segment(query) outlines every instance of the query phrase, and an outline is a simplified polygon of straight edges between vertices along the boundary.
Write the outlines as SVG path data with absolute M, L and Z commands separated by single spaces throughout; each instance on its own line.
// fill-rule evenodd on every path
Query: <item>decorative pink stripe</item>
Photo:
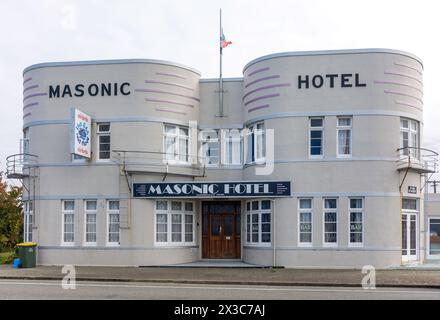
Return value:
M 266 99 L 280 96 L 280 94 L 276 93 L 278 94 L 272 94 L 258 97 L 248 101 L 249 102 L 245 102 L 245 106 L 246 106 L 251 103 L 257 101 Z
M 256 83 L 267 80 L 272 79 L 280 78 L 280 75 L 271 75 L 273 76 L 269 76 L 257 79 L 253 81 L 246 84 L 245 87 L 246 88 Z
M 399 95 L 406 96 L 417 100 L 423 104 L 423 101 L 419 98 L 414 96 L 399 92 L 384 90 L 384 93 L 390 94 L 394 94 Z
M 384 74 L 392 75 L 396 75 L 409 78 L 414 80 L 418 82 L 423 85 L 422 81 L 421 81 L 415 77 L 414 77 L 410 75 L 400 73 L 388 72 L 384 72 Z
M 243 96 L 242 100 L 243 100 L 249 95 L 256 92 L 263 90 L 280 87 L 288 87 L 292 85 L 289 83 L 280 83 L 282 84 L 277 84 L 269 85 L 261 87 L 258 88 L 248 92 Z
M 145 80 L 145 83 L 150 83 L 161 84 L 173 86 L 179 87 L 193 91 L 194 91 L 194 89 L 190 87 L 174 83 L 163 82 L 159 81 L 149 80 Z
M 26 113 L 23 117 L 23 119 L 31 115 L 30 111 L 29 113 Z
M 247 75 L 249 77 L 254 75 L 258 73 L 266 71 L 270 69 L 269 67 L 265 67 L 265 68 L 258 69 L 252 72 Z
M 194 108 L 194 105 L 182 103 L 177 102 L 173 101 L 165 100 L 154 99 L 146 98 L 145 101 L 150 102 L 156 102 L 172 104 L 177 105 L 185 106 L 189 107 Z
M 28 82 L 32 80 L 32 77 L 31 77 L 29 78 L 28 78 L 23 81 L 23 85 Z
M 155 110 L 161 112 L 165 112 L 179 114 L 185 115 L 188 113 L 176 111 L 170 110 L 165 109 L 155 108 Z
M 397 100 L 395 100 L 395 103 L 398 104 L 407 106 L 415 108 L 422 111 L 422 108 L 419 107 L 408 103 Z
M 24 89 L 23 92 L 24 93 L 29 90 L 34 89 L 39 87 L 39 85 L 33 85 L 31 86 L 30 86 Z
M 23 101 L 24 101 L 30 98 L 34 97 L 43 96 L 47 95 L 47 93 L 36 93 L 34 94 L 29 95 L 25 97 L 24 97 Z
M 23 111 L 24 109 L 40 104 L 37 102 L 32 103 L 28 104 L 23 107 Z
M 135 89 L 135 92 L 142 92 L 159 93 L 173 95 L 187 98 L 200 102 L 200 99 L 197 98 L 192 96 L 184 95 L 171 92 L 161 90 L 151 89 Z
M 374 83 L 379 84 L 388 84 L 399 85 L 406 86 L 418 91 L 423 95 L 423 91 L 418 88 L 411 85 L 405 84 L 400 82 L 388 81 L 379 81 L 375 80 Z
M 422 75 L 422 72 L 420 71 L 416 68 L 406 64 L 402 63 L 400 63 L 394 62 L 395 65 L 401 66 L 411 69 L 415 71 L 421 75 Z
M 163 73 L 156 72 L 156 76 L 157 75 L 167 76 L 174 77 L 182 79 L 186 79 L 186 78 L 182 76 L 177 74 Z
M 271 105 L 267 104 L 265 105 L 263 105 L 251 108 L 248 110 L 248 113 L 252 112 L 259 109 L 267 108 Z

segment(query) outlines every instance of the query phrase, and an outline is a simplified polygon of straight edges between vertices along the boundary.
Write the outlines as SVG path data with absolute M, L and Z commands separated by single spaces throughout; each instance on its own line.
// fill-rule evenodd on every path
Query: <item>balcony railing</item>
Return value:
M 112 150 L 112 160 L 116 163 L 123 166 L 125 171 L 129 172 L 171 174 L 196 177 L 201 177 L 205 176 L 205 171 L 204 158 L 199 156 L 190 155 L 168 154 L 163 152 L 149 151 L 119 150 Z
M 397 171 L 406 170 L 411 170 L 416 171 L 420 173 L 436 173 L 438 170 L 438 158 L 439 154 L 432 150 L 424 148 L 414 147 L 405 147 L 397 149 L 398 154 L 397 167 Z
M 17 154 L 11 155 L 6 158 L 6 174 L 9 179 L 22 179 L 28 177 L 32 175 L 32 169 L 35 168 L 38 163 L 38 156 L 36 155 L 24 153 Z

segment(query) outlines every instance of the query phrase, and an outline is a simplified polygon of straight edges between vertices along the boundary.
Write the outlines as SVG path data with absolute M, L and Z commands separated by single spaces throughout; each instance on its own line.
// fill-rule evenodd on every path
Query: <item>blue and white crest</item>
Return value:
M 76 125 L 76 138 L 79 144 L 83 146 L 87 146 L 90 140 L 90 133 L 87 124 L 83 122 L 81 122 Z

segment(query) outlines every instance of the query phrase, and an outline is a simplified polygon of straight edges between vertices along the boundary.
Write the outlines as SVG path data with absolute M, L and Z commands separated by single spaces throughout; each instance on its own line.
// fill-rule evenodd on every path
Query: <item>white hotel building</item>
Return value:
M 425 206 L 426 181 L 435 170 L 436 153 L 423 148 L 423 66 L 420 59 L 409 53 L 386 49 L 365 49 L 280 53 L 257 58 L 243 68 L 243 77 L 223 79 L 223 100 L 219 103 L 219 79 L 203 79 L 197 70 L 179 64 L 157 60 L 120 60 L 42 63 L 25 68 L 23 75 L 23 136 L 21 153 L 8 157 L 8 176 L 21 179 L 25 187 L 25 240 L 38 242 L 38 263 L 44 265 L 119 265 L 142 266 L 182 264 L 207 259 L 231 259 L 259 265 L 293 267 L 359 267 L 371 265 L 381 268 L 440 258 L 440 199 L 431 194 Z M 91 125 L 78 134 L 73 115 L 76 108 Z M 76 138 L 91 150 L 85 157 L 79 156 L 74 142 Z

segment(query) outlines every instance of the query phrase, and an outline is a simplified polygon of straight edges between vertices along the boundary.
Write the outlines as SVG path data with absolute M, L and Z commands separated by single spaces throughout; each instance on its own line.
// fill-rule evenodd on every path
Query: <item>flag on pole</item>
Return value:
M 229 45 L 233 43 L 231 41 L 227 41 L 223 32 L 223 30 L 221 30 L 220 43 L 221 48 L 225 48 Z

